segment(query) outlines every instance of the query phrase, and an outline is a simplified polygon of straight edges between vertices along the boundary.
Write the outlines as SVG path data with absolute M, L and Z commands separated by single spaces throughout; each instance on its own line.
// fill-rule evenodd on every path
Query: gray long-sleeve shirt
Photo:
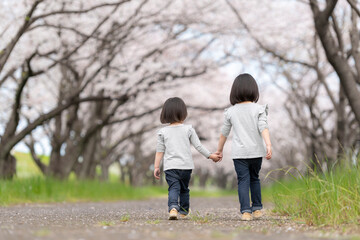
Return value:
M 224 115 L 224 122 L 222 127 L 221 132 L 223 136 L 228 137 L 232 126 L 234 130 L 232 145 L 232 159 L 247 158 L 251 158 L 264 157 L 266 154 L 266 149 L 261 134 L 264 129 L 268 128 L 267 119 L 268 109 L 268 105 L 261 105 L 254 103 L 245 103 L 241 104 L 237 104 L 225 110 Z
M 211 154 L 206 148 L 202 146 L 200 141 L 193 127 L 190 125 L 179 124 L 181 125 L 177 125 L 167 126 L 159 130 L 157 136 L 157 143 L 156 152 L 164 152 L 164 170 L 173 169 L 194 169 L 194 164 L 191 151 L 190 144 L 194 146 L 197 151 L 201 153 L 204 157 L 208 158 Z

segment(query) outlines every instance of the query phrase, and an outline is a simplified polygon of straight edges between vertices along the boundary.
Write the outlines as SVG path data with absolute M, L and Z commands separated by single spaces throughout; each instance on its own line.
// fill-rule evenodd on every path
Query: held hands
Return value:
M 154 176 L 156 179 L 160 179 L 160 168 L 155 168 L 154 171 Z
M 223 156 L 222 153 L 223 152 L 218 151 L 216 152 L 212 154 L 211 154 L 209 158 L 213 160 L 213 162 L 219 162 L 221 161 Z

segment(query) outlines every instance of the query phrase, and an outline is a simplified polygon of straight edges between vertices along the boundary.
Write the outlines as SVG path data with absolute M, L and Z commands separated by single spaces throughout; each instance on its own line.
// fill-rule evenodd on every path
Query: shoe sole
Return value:
M 178 220 L 177 216 L 169 216 L 169 220 Z

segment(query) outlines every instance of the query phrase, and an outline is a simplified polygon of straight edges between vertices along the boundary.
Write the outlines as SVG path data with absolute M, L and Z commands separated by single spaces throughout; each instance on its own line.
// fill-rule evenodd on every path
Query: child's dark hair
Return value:
M 230 103 L 233 105 L 246 101 L 257 102 L 259 98 L 259 92 L 257 84 L 254 78 L 249 74 L 245 73 L 246 74 L 241 74 L 235 78 L 235 79 L 233 83 L 230 95 Z
M 173 97 L 175 98 L 170 98 L 166 100 L 162 108 L 160 119 L 161 123 L 170 123 L 181 122 L 185 120 L 187 116 L 187 108 L 184 102 L 181 98 L 177 97 Z

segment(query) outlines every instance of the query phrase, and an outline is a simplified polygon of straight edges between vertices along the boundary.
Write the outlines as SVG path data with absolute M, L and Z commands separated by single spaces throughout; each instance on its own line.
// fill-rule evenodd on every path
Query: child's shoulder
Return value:
M 232 105 L 234 106 L 231 106 L 227 108 L 224 109 L 224 113 L 226 113 L 224 114 L 232 112 L 236 109 L 236 105 Z
M 164 128 L 166 127 L 162 127 L 158 129 L 157 129 L 156 133 L 159 135 L 163 135 L 164 131 Z
M 268 104 L 263 104 L 253 103 L 254 108 L 253 106 L 255 112 L 260 115 L 261 114 L 265 113 L 267 116 L 268 112 Z
M 158 133 L 160 134 L 165 132 L 171 129 L 172 130 L 181 130 L 186 129 L 184 130 L 189 130 L 193 129 L 193 126 L 189 124 L 183 124 L 179 125 L 173 126 L 170 125 L 164 126 L 157 130 L 157 134 Z
M 157 130 L 157 135 L 164 137 L 169 136 L 185 136 L 190 137 L 193 133 L 195 131 L 192 125 L 188 124 L 181 124 L 183 125 L 171 126 L 165 126 Z
M 244 105 L 240 104 L 236 104 L 224 110 L 225 115 L 230 115 L 234 113 L 235 114 L 239 112 L 248 111 L 250 110 L 251 112 L 255 111 L 259 113 L 264 113 L 264 111 L 267 115 L 268 109 L 268 104 L 249 103 L 249 104 Z
M 184 129 L 186 133 L 190 134 L 194 129 L 192 125 L 190 124 L 183 124 L 183 129 Z
M 258 108 L 259 114 L 265 113 L 267 116 L 268 112 L 268 108 L 269 110 L 268 104 L 257 104 L 256 102 L 256 104 Z

